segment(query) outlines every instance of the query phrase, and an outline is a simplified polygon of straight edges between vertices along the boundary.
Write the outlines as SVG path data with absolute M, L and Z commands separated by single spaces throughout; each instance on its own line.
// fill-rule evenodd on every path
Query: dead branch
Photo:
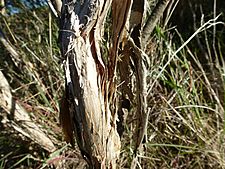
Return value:
M 6 79 L 1 71 L 0 72 L 0 107 L 2 107 L 7 113 L 10 118 L 10 119 L 6 117 L 5 116 L 3 121 L 11 126 L 17 131 L 41 146 L 42 147 L 49 152 L 53 152 L 56 149 L 52 142 L 44 133 L 30 118 L 28 114 L 24 108 L 14 100 L 11 94 L 10 87 Z
M 171 0 L 160 0 L 157 4 L 153 11 L 152 10 L 151 16 L 147 19 L 146 23 L 143 28 L 142 33 L 142 49 L 145 49 L 145 47 L 147 44 L 149 40 L 149 38 L 151 35 L 151 34 L 160 18 L 163 14 L 163 13 L 167 6 L 170 1 Z

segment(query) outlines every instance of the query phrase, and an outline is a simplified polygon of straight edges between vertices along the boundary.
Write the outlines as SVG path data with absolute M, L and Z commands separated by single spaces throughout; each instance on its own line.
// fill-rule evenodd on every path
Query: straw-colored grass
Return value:
M 225 139 L 224 86 L 225 62 L 221 51 L 224 46 L 224 40 L 220 40 L 215 46 L 216 50 L 212 49 L 209 45 L 218 34 L 209 36 L 209 32 L 217 25 L 225 25 L 220 20 L 221 17 L 215 17 L 214 19 L 207 21 L 200 27 L 185 41 L 177 30 L 174 28 L 167 30 L 158 26 L 150 45 L 151 51 L 148 51 L 150 66 L 148 72 L 148 106 L 150 111 L 147 132 L 142 154 L 137 154 L 137 167 L 142 168 L 216 168 L 225 168 Z M 33 168 L 50 168 L 53 164 L 62 168 L 83 167 L 84 163 L 81 159 L 79 152 L 73 150 L 63 141 L 62 134 L 59 124 L 58 117 L 60 99 L 64 88 L 63 72 L 61 66 L 60 52 L 57 44 L 58 30 L 56 20 L 49 14 L 47 18 L 48 9 L 44 8 L 40 8 L 32 11 L 23 9 L 23 13 L 4 18 L 0 18 L 0 26 L 11 43 L 16 50 L 20 58 L 12 58 L 0 43 L 1 60 L 0 65 L 12 88 L 13 94 L 16 100 L 27 109 L 33 121 L 38 124 L 57 146 L 58 150 L 51 155 L 37 147 L 34 143 L 30 143 L 28 138 L 22 138 L 16 133 L 8 135 L 9 129 L 5 128 L 0 133 L 0 168 L 28 167 Z M 127 122 L 122 140 L 122 146 L 121 157 L 118 163 L 120 168 L 129 168 L 133 159 L 133 146 L 134 142 L 132 137 L 134 130 L 135 119 L 131 119 L 134 110 L 132 107 L 129 113 Z M 215 56 L 213 63 L 207 63 L 203 64 L 199 55 L 198 45 L 194 46 L 193 40 L 198 35 L 206 40 L 201 44 L 206 46 L 208 56 Z M 212 64 L 212 69 L 207 69 L 206 64 Z M 25 142 L 28 146 L 24 146 Z M 17 139 L 22 141 L 15 141 Z

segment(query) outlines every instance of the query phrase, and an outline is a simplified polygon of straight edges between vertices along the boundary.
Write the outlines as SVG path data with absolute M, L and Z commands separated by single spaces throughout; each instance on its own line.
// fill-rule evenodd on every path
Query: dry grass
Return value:
M 197 36 L 207 36 L 206 32 L 209 33 L 210 28 L 218 24 L 224 25 L 224 22 L 217 22 L 217 18 L 208 21 L 204 24 L 184 42 L 177 30 L 174 31 L 182 43 L 178 43 L 176 38 L 170 34 L 174 30 L 166 31 L 160 28 L 157 28 L 158 33 L 150 45 L 151 52 L 149 53 L 151 66 L 150 67 L 148 79 L 149 84 L 148 97 L 148 104 L 150 111 L 147 134 L 142 154 L 137 154 L 137 168 L 225 168 L 224 153 L 225 146 L 224 119 L 224 79 L 223 75 L 224 68 L 224 64 L 223 56 L 214 54 L 217 57 L 213 63 L 213 69 L 208 69 L 202 62 L 199 56 L 196 48 L 190 48 L 192 41 Z M 128 124 L 124 140 L 122 141 L 124 149 L 121 155 L 121 168 L 130 168 L 131 162 L 133 158 L 132 139 L 131 137 L 133 134 L 132 124 Z M 215 52 L 210 46 L 207 51 Z
M 225 24 L 216 19 L 208 21 L 201 27 L 186 41 L 183 40 L 178 32 L 174 29 L 167 31 L 158 27 L 150 45 L 149 57 L 151 66 L 148 71 L 148 80 L 149 86 L 148 95 L 148 104 L 150 111 L 147 134 L 143 148 L 143 154 L 137 154 L 138 168 L 225 168 L 225 159 L 224 155 L 225 143 L 224 98 L 224 84 L 225 64 L 221 47 L 224 48 L 224 41 L 218 41 L 215 51 L 207 44 L 212 40 L 208 34 L 215 24 Z M 57 28 L 56 21 L 53 20 L 51 26 L 47 23 L 52 18 L 46 18 L 47 9 L 43 8 L 35 11 L 24 10 L 23 17 L 18 15 L 0 19 L 1 27 L 12 44 L 19 54 L 20 58 L 10 58 L 10 56 L 1 46 L 0 50 L 2 58 L 0 64 L 2 70 L 7 77 L 12 87 L 15 98 L 29 111 L 33 121 L 40 125 L 45 132 L 54 142 L 58 150 L 51 155 L 29 142 L 29 138 L 21 138 L 18 134 L 7 136 L 9 130 L 5 128 L 4 133 L 0 131 L 0 148 L 1 152 L 0 163 L 0 168 L 16 167 L 19 168 L 27 167 L 34 168 L 50 168 L 53 164 L 63 168 L 71 168 L 76 163 L 80 163 L 81 157 L 78 152 L 70 149 L 63 140 L 58 120 L 59 103 L 64 86 L 63 77 L 60 60 L 60 54 L 57 44 Z M 120 160 L 118 162 L 120 168 L 130 168 L 133 157 L 133 144 L 132 137 L 134 129 L 133 123 L 135 119 L 129 119 L 126 128 L 122 141 L 123 147 Z M 194 48 L 192 41 L 197 35 L 206 39 L 203 43 L 207 48 L 207 56 L 215 56 L 214 62 L 205 64 L 211 64 L 213 68 L 210 69 L 202 63 L 201 58 L 205 56 L 199 56 L 198 47 Z M 132 118 L 133 108 L 128 116 Z M 14 139 L 22 140 L 15 143 Z M 26 143 L 29 146 L 21 146 Z M 173 37 L 180 37 L 179 40 Z M 10 147 L 6 149 L 3 147 Z

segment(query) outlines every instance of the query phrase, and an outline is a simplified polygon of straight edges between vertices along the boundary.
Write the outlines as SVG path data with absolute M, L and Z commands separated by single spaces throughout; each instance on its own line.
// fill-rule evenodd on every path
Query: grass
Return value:
M 50 14 L 46 19 L 45 14 L 49 12 L 47 8 L 41 8 L 33 10 L 22 8 L 24 12 L 17 15 L 13 15 L 5 18 L 1 16 L 1 27 L 7 38 L 10 40 L 11 44 L 18 54 L 19 58 L 14 58 L 5 51 L 3 46 L 0 48 L 2 55 L 1 69 L 9 80 L 14 97 L 29 113 L 32 120 L 41 127 L 46 134 L 58 148 L 67 144 L 62 142 L 62 134 L 58 120 L 59 102 L 64 87 L 63 74 L 60 64 L 60 53 L 57 44 L 57 40 L 58 34 L 56 20 L 52 21 L 52 25 L 48 25 L 48 21 L 52 19 Z M 25 166 L 35 168 L 46 162 L 50 154 L 39 147 L 37 152 L 35 143 L 30 143 L 29 138 L 20 137 L 20 133 L 15 133 L 13 137 L 12 135 L 7 136 L 11 131 L 11 129 L 2 125 L 4 130 L 1 132 L 2 136 L 0 140 L 1 150 L 1 158 L 0 163 L 3 168 L 15 168 Z M 5 139 L 13 143 L 7 145 Z M 14 141 L 15 138 L 22 141 Z M 52 31 L 51 36 L 47 35 Z
M 152 50 L 148 53 L 151 64 L 148 71 L 148 105 L 150 112 L 148 126 L 145 143 L 143 149 L 144 154 L 138 154 L 137 159 L 137 167 L 144 168 L 225 168 L 225 159 L 224 155 L 225 141 L 224 84 L 225 64 L 223 56 L 224 45 L 224 41 L 218 40 L 215 51 L 208 45 L 213 39 L 208 35 L 216 24 L 225 24 L 216 18 L 206 22 L 185 41 L 176 29 L 170 29 L 168 32 L 158 28 L 156 33 L 150 45 Z M 28 111 L 34 122 L 40 125 L 45 132 L 51 139 L 58 148 L 52 155 L 39 148 L 27 138 L 21 138 L 17 132 L 14 136 L 7 136 L 9 128 L 5 128 L 5 133 L 1 132 L 0 143 L 1 147 L 0 168 L 21 168 L 25 167 L 36 168 L 49 168 L 53 165 L 57 165 L 63 168 L 82 167 L 77 164 L 83 164 L 80 154 L 77 150 L 72 150 L 63 140 L 61 131 L 58 120 L 59 104 L 64 85 L 63 76 L 60 61 L 60 53 L 57 47 L 57 25 L 55 19 L 44 17 L 48 9 L 42 8 L 35 11 L 25 10 L 22 17 L 18 16 L 20 15 L 3 18 L 5 21 L 0 24 L 9 39 L 21 58 L 13 64 L 15 58 L 10 59 L 8 54 L 2 47 L 0 50 L 4 55 L 1 64 L 1 68 L 7 77 L 13 89 L 14 96 Z M 121 157 L 117 164 L 122 168 L 129 168 L 133 158 L 133 143 L 134 120 L 127 123 L 125 132 L 122 141 L 122 146 Z M 201 44 L 206 46 L 207 56 L 215 56 L 214 63 L 203 63 L 197 46 L 192 47 L 197 44 L 193 42 L 197 35 L 206 40 Z M 208 69 L 207 64 L 212 64 L 213 69 Z M 131 117 L 135 109 L 132 108 L 129 116 Z M 19 138 L 21 142 L 12 141 Z M 48 24 L 51 19 L 52 23 Z M 25 144 L 29 146 L 21 146 Z
M 204 63 L 199 55 L 198 48 L 193 48 L 194 41 L 197 35 L 205 37 L 210 32 L 210 28 L 216 26 L 215 24 L 224 25 L 224 23 L 215 21 L 219 18 L 215 18 L 206 22 L 185 41 L 182 38 L 177 30 L 174 31 L 182 43 L 180 43 L 174 38 L 170 38 L 173 30 L 168 32 L 158 32 L 150 45 L 154 47 L 153 52 L 149 54 L 151 64 L 149 69 L 148 84 L 148 105 L 151 110 L 148 125 L 147 139 L 144 148 L 144 154 L 137 154 L 138 161 L 137 168 L 225 168 L 224 153 L 225 138 L 224 131 L 224 75 L 223 77 L 224 66 L 223 52 L 219 50 L 220 56 L 208 45 L 206 51 L 211 53 L 211 55 L 216 56 L 213 63 L 208 62 Z M 121 168 L 129 168 L 133 157 L 131 136 L 133 131 L 131 123 L 127 128 L 123 145 L 125 151 L 122 151 Z M 214 69 L 208 69 L 207 64 L 212 64 Z M 217 47 L 223 45 L 218 43 Z M 157 31 L 163 31 L 158 28 Z M 205 40 L 206 39 L 211 40 L 208 36 Z
M 145 164 L 146 168 L 225 168 L 224 157 L 224 113 L 223 100 L 219 100 L 219 95 L 223 95 L 224 78 L 222 79 L 219 73 L 223 68 L 219 63 L 215 63 L 218 67 L 211 72 L 204 69 L 198 56 L 190 51 L 196 50 L 188 48 L 188 43 L 200 32 L 200 30 L 213 21 L 208 21 L 191 36 L 187 41 L 183 42 L 181 46 L 173 47 L 170 44 L 174 45 L 173 39 L 165 39 L 157 36 L 157 43 L 165 46 L 159 47 L 156 45 L 158 49 L 162 49 L 164 51 L 159 51 L 152 55 L 159 58 L 157 59 L 153 58 L 151 71 L 150 76 L 152 82 L 149 87 L 149 106 L 151 109 L 147 138 L 149 138 L 145 148 L 146 153 L 144 156 L 140 155 L 139 158 L 141 164 Z M 217 81 L 219 88 L 213 88 L 211 79 L 214 72 L 218 78 Z M 164 57 L 158 57 L 156 53 L 160 53 Z M 215 91 L 220 88 L 221 94 Z M 162 63 L 156 67 L 157 63 Z M 225 23 L 216 22 L 220 24 Z

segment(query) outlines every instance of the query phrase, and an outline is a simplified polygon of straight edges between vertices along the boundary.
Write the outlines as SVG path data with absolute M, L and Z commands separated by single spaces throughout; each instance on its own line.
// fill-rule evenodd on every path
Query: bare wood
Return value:
M 112 74 L 114 75 L 117 62 L 117 58 L 118 46 L 121 39 L 119 38 L 122 38 L 122 34 L 126 23 L 127 21 L 128 15 L 130 11 L 133 0 L 124 0 L 122 3 L 121 0 L 113 0 L 112 7 L 112 20 L 113 24 L 112 28 L 113 40 L 112 44 L 111 55 L 109 61 L 110 65 L 109 66 L 110 70 L 109 71 L 109 78 L 112 78 Z M 112 70 L 110 69 L 115 68 Z
M 116 160 L 118 159 L 120 152 L 120 139 L 116 129 L 116 122 L 117 116 L 114 109 L 109 108 L 115 104 L 114 99 L 109 99 L 109 94 L 116 91 L 114 80 L 116 62 L 117 48 L 123 28 L 125 24 L 127 15 L 130 9 L 129 4 L 131 1 L 127 0 L 128 4 L 125 12 L 120 10 L 123 5 L 122 1 L 114 0 L 114 14 L 118 16 L 119 12 L 121 12 L 123 19 L 122 21 L 118 20 L 114 23 L 116 35 L 114 36 L 113 45 L 109 61 L 110 65 L 105 65 L 102 59 L 100 48 L 101 40 L 104 28 L 103 25 L 107 14 L 113 0 L 102 0 L 98 1 L 94 0 L 88 1 L 78 1 L 74 2 L 69 0 L 65 0 L 62 7 L 61 24 L 61 49 L 64 60 L 64 64 L 66 84 L 66 99 L 68 100 L 70 117 L 73 124 L 72 128 L 82 154 L 91 168 L 116 168 Z
M 4 122 L 7 123 L 12 126 L 15 130 L 19 132 L 28 138 L 29 138 L 49 152 L 53 152 L 56 149 L 52 142 L 44 133 L 30 118 L 28 114 L 24 108 L 14 100 L 11 94 L 10 87 L 6 79 L 1 71 L 0 72 L 0 107 L 2 107 L 8 114 L 8 116 L 12 117 L 9 119 L 6 117 L 4 117 Z

